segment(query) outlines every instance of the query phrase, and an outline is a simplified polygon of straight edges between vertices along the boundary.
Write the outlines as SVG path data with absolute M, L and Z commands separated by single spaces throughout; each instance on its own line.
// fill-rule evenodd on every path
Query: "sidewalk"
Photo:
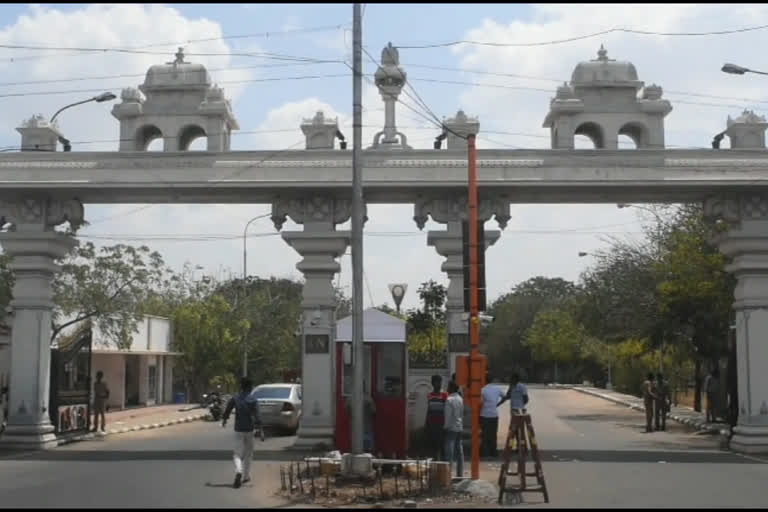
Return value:
M 59 439 L 59 445 L 94 438 L 95 436 L 114 435 L 169 426 L 203 419 L 208 413 L 207 409 L 201 408 L 196 404 L 171 404 L 165 405 L 136 408 L 106 413 L 106 430 L 105 434 L 97 433 L 91 433 Z
M 701 432 L 716 433 L 728 432 L 728 425 L 725 423 L 708 423 L 706 420 L 706 414 L 702 412 L 697 412 L 689 407 L 685 407 L 673 406 L 667 416 L 667 418 L 682 424 L 690 426 Z M 644 412 L 645 410 L 642 398 L 637 397 L 603 389 L 585 386 L 571 385 L 552 385 L 552 387 L 566 388 L 614 402 L 620 405 L 624 405 L 638 411 Z

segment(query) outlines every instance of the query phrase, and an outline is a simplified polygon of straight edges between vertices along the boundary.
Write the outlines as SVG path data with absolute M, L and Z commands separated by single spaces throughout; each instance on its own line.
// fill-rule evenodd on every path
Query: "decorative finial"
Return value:
M 609 60 L 608 59 L 607 54 L 607 49 L 606 51 L 603 44 L 601 44 L 601 46 L 597 53 L 598 53 L 598 60 L 605 61 Z
M 175 55 L 176 59 L 175 58 L 174 64 L 178 65 L 179 64 L 183 64 L 184 62 L 184 48 L 179 46 L 178 51 Z

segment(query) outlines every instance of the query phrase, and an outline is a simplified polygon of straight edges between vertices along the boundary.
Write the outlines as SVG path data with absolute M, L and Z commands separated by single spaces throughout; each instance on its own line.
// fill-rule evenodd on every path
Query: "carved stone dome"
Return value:
M 151 66 L 147 72 L 144 84 L 140 87 L 142 91 L 152 90 L 173 89 L 185 89 L 189 90 L 200 89 L 208 89 L 212 83 L 211 78 L 205 67 L 201 64 L 196 64 L 184 62 L 183 48 L 179 48 L 176 58 L 174 62 L 158 65 Z
M 597 86 L 630 86 L 638 88 L 641 86 L 635 66 L 630 62 L 613 60 L 608 58 L 606 49 L 601 45 L 597 59 L 579 63 L 573 71 L 571 81 L 572 85 L 581 87 L 594 85 Z

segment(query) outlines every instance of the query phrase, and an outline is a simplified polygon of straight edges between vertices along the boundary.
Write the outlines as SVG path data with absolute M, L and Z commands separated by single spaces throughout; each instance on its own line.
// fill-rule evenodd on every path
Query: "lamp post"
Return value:
M 251 223 L 262 218 L 270 216 L 272 214 L 263 214 L 250 219 L 245 225 L 243 233 L 243 277 L 242 275 L 243 282 L 243 303 L 245 302 L 247 287 L 246 279 L 247 277 L 247 231 Z M 242 377 L 247 377 L 247 361 L 248 361 L 246 337 L 243 338 L 243 346 Z
M 105 92 L 91 98 L 67 105 L 59 109 L 51 118 L 49 122 L 52 126 L 56 118 L 61 112 L 69 108 L 79 105 L 91 102 L 95 102 L 100 103 L 116 99 L 116 95 L 110 92 Z M 59 140 L 62 144 L 65 152 L 71 151 L 71 144 L 69 140 L 62 136 L 59 136 Z
M 730 74 L 735 74 L 742 75 L 746 73 L 752 73 L 764 75 L 768 75 L 768 72 L 764 72 L 743 67 L 735 64 L 730 63 L 726 63 L 722 66 L 721 71 Z

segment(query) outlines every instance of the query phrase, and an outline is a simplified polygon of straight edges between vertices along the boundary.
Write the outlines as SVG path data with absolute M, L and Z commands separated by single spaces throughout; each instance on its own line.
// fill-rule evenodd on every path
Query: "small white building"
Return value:
M 102 371 L 110 392 L 108 406 L 110 410 L 119 410 L 131 407 L 156 405 L 173 402 L 174 359 L 181 354 L 171 351 L 172 325 L 170 319 L 153 316 L 144 316 L 138 323 L 130 347 L 125 349 L 118 349 L 94 326 L 92 336 L 91 376 L 94 382 L 97 371 Z M 8 325 L 0 323 L 0 387 L 7 385 L 9 381 L 11 360 L 10 330 Z
M 173 379 L 174 359 L 181 354 L 171 351 L 172 325 L 170 319 L 154 316 L 144 316 L 137 324 L 138 331 L 134 333 L 131 346 L 126 349 L 117 349 L 95 326 L 93 332 L 91 374 L 94 381 L 97 372 L 101 370 L 111 393 L 107 403 L 110 409 L 124 409 L 128 407 L 147 406 L 173 402 Z

